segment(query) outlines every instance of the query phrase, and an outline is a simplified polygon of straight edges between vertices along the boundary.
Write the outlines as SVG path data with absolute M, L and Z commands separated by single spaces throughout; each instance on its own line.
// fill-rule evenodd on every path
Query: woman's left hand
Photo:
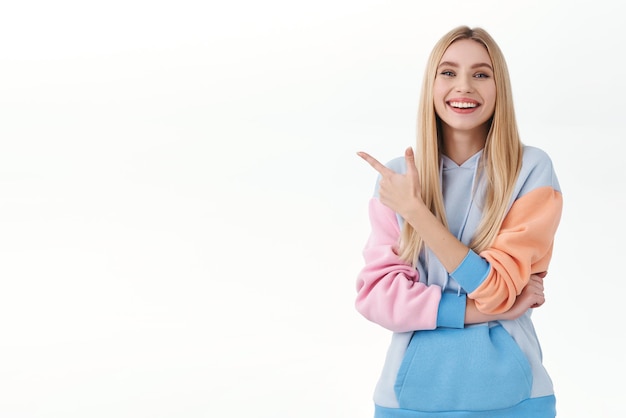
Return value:
M 413 149 L 410 147 L 405 150 L 405 157 L 407 169 L 406 174 L 400 174 L 393 171 L 365 152 L 357 152 L 357 154 L 372 166 L 381 176 L 379 183 L 379 198 L 382 203 L 405 218 L 407 218 L 408 214 L 418 203 L 422 202 L 421 191 L 421 184 L 415 164 Z

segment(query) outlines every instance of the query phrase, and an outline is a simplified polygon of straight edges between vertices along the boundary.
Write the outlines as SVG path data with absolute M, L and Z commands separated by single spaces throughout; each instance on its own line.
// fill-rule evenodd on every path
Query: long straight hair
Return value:
M 505 59 L 499 47 L 493 39 L 484 29 L 460 26 L 445 34 L 435 45 L 429 57 L 425 71 L 419 105 L 417 126 L 416 165 L 421 180 L 423 201 L 431 211 L 444 225 L 448 226 L 444 206 L 439 171 L 442 143 L 441 124 L 434 107 L 433 86 L 439 64 L 444 53 L 453 42 L 463 39 L 471 39 L 483 45 L 489 54 L 493 68 L 496 91 L 495 109 L 490 124 L 481 161 L 481 167 L 486 177 L 487 185 L 482 218 L 470 246 L 477 253 L 485 249 L 493 242 L 505 217 L 521 166 L 523 148 L 516 122 L 509 74 Z M 399 252 L 402 259 L 408 262 L 415 263 L 425 243 L 408 222 L 405 221 L 401 237 Z

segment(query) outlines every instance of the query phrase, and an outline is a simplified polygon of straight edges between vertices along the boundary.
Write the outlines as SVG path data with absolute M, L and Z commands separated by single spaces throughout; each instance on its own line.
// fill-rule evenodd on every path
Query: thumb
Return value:
M 412 147 L 408 147 L 405 151 L 405 159 L 407 167 L 407 172 L 415 172 L 417 171 L 415 163 L 415 159 L 414 154 Z

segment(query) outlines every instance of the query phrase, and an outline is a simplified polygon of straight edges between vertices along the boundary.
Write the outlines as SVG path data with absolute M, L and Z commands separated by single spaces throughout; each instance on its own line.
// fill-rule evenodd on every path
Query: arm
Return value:
M 421 185 L 416 168 L 412 149 L 408 148 L 405 154 L 407 174 L 400 174 L 394 172 L 366 153 L 357 153 L 381 174 L 379 193 L 381 202 L 399 214 L 405 221 L 409 223 L 422 238 L 424 242 L 433 252 L 449 273 L 455 270 L 466 257 L 470 249 L 453 235 L 434 215 L 424 203 L 421 196 Z
M 411 265 L 400 259 L 396 252 L 396 247 L 400 234 L 400 229 L 395 213 L 374 197 L 369 203 L 369 214 L 371 226 L 371 233 L 363 251 L 365 266 L 358 275 L 357 288 L 356 309 L 367 319 L 395 332 L 434 329 L 439 326 L 463 328 L 467 299 L 463 296 L 443 294 L 439 286 L 428 286 L 418 281 L 418 271 Z
M 506 312 L 514 303 L 516 298 L 528 282 L 528 278 L 534 273 L 546 271 L 551 258 L 555 233 L 559 223 L 562 206 L 562 195 L 550 187 L 541 187 L 528 193 L 516 201 L 505 218 L 499 232 L 491 246 L 474 257 L 490 266 L 487 276 L 468 289 L 469 297 L 475 300 L 478 309 L 485 313 Z M 454 278 L 460 281 L 464 280 L 453 273 Z

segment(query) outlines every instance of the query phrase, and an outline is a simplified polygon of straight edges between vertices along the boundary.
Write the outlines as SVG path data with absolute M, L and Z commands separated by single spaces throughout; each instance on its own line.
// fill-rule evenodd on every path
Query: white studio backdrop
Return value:
M 186 417 L 325 418 L 373 416 L 371 397 L 390 335 L 354 311 L 355 279 L 362 264 L 361 251 L 369 232 L 366 208 L 376 173 L 354 154 L 361 149 L 386 162 L 414 142 L 416 111 L 423 68 L 429 51 L 440 36 L 456 25 L 482 26 L 495 37 L 507 57 L 523 142 L 545 149 L 555 162 L 566 205 L 546 286 L 547 303 L 534 314 L 547 368 L 554 379 L 559 417 L 618 417 L 626 413 L 616 378 L 624 374 L 621 296 L 624 289 L 622 276 L 624 185 L 620 152 L 623 134 L 617 130 L 626 88 L 619 57 L 625 42 L 617 3 L 612 1 L 422 2 L 414 1 L 226 2 L 133 0 L 101 2 L 57 1 L 17 1 L 0 9 L 0 418 Z

